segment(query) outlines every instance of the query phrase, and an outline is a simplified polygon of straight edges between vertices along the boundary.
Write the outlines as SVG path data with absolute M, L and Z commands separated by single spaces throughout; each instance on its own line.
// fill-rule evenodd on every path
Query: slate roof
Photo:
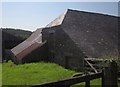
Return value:
M 64 19 L 67 12 L 66 10 L 65 12 L 58 17 L 47 25 L 45 28 L 53 27 L 56 26 L 61 25 Z
M 44 43 L 42 41 L 41 29 L 37 29 L 30 37 L 23 42 L 12 49 L 11 50 L 19 61 L 21 59 L 24 57 L 30 53 L 30 52 L 34 50 L 38 47 L 43 45 Z
M 88 12 L 79 11 L 75 10 L 70 10 L 70 8 L 67 12 L 65 17 L 61 26 L 62 28 L 69 36 L 74 42 L 83 52 L 86 56 L 91 57 L 100 57 L 110 55 L 118 55 L 118 17 L 105 14 L 94 13 Z
M 38 29 L 30 36 L 30 37 L 20 44 L 12 49 L 11 50 L 17 59 L 18 61 L 25 57 L 27 55 L 34 50 L 38 48 L 34 45 L 38 45 L 38 47 L 43 45 L 47 42 L 42 42 L 42 36 L 41 32 L 42 28 Z M 46 26 L 45 28 L 48 28 L 60 25 L 62 24 L 64 17 L 66 13 L 65 11 L 63 14 L 62 14 L 57 18 L 51 22 L 47 25 Z

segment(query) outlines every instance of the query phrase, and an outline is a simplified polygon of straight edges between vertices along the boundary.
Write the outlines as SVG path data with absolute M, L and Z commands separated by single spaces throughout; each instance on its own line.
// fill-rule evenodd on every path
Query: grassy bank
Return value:
M 73 71 L 65 69 L 62 67 L 56 64 L 50 63 L 43 63 L 45 62 L 37 63 L 33 63 L 20 65 L 16 65 L 11 62 L 7 62 L 9 63 L 3 63 L 3 85 L 29 85 L 40 84 L 46 82 L 56 81 L 62 79 L 68 78 L 72 76 L 72 75 L 76 73 L 77 72 Z
M 1 87 L 2 83 L 2 64 L 0 62 L 0 87 Z
M 75 74 L 79 72 L 72 71 L 64 68 L 56 64 L 52 63 L 46 63 L 42 62 L 38 63 L 32 63 L 20 65 L 16 65 L 11 62 L 7 62 L 9 63 L 3 63 L 2 68 L 3 68 L 3 72 L 2 77 L 3 85 L 33 85 L 40 84 L 42 83 L 55 81 L 63 79 L 69 78 Z M 91 81 L 91 85 L 100 85 L 101 83 L 100 79 L 96 79 L 96 80 Z M 72 86 L 73 87 L 78 87 L 79 84 L 79 86 L 82 85 L 84 87 L 83 84 L 84 86 L 84 83 L 80 83 Z

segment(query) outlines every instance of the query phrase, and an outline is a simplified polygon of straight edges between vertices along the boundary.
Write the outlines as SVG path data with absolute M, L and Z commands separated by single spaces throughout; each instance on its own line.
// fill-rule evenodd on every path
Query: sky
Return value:
M 98 13 L 107 14 L 115 16 L 118 16 L 118 2 L 2 2 L 0 5 L 2 5 L 2 15 L 0 13 L 0 16 L 2 16 L 2 22 L 0 22 L 0 27 L 7 28 L 11 28 L 22 29 L 27 30 L 34 31 L 38 28 L 44 27 L 57 17 L 67 10 L 67 9 L 71 9 L 75 10 L 91 12 Z

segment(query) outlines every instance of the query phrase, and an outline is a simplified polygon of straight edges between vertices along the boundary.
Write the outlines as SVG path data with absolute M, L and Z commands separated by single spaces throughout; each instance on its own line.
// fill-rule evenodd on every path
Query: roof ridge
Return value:
M 64 12 L 51 22 L 47 25 L 46 26 L 45 28 L 47 28 L 55 26 L 61 25 L 64 19 L 66 14 L 67 14 L 68 10 L 67 10 Z
M 116 16 L 105 13 L 106 14 L 102 13 L 92 12 L 86 11 L 82 11 L 78 10 L 68 9 L 68 11 L 80 12 L 84 13 L 95 14 L 107 16 L 115 17 L 119 18 L 119 16 Z

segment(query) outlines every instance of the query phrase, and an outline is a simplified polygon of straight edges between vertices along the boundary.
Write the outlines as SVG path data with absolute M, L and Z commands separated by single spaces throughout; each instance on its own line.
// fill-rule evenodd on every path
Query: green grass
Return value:
M 56 64 L 52 63 L 46 63 L 42 62 L 38 63 L 32 63 L 20 65 L 16 65 L 9 61 L 8 63 L 3 63 L 2 68 L 4 69 L 2 69 L 3 71 L 2 78 L 3 76 L 2 81 L 3 83 L 1 84 L 6 85 L 33 85 L 49 82 L 55 81 L 68 78 L 72 77 L 75 74 L 79 72 L 72 71 L 64 68 Z M 101 84 L 100 81 L 101 83 L 100 79 L 96 79 L 96 80 L 91 81 L 91 85 L 99 85 Z M 81 83 L 77 84 L 70 87 L 77 87 L 81 85 L 83 85 L 80 87 L 85 87 L 83 86 L 84 84 L 85 83 Z
M 95 79 L 90 81 L 90 85 L 93 87 L 96 86 L 94 87 L 98 86 L 96 87 L 102 87 L 101 84 L 101 79 Z M 79 83 L 71 86 L 72 87 L 85 87 L 85 82 L 81 82 L 83 83 Z
M 2 64 L 0 62 L 0 87 L 2 86 Z
M 40 84 L 45 82 L 49 82 L 56 81 L 62 79 L 68 78 L 72 76 L 72 75 L 76 73 L 75 71 L 68 70 L 63 68 L 63 67 L 56 65 L 58 64 L 48 63 L 43 63 L 45 62 L 37 63 L 33 63 L 20 65 L 16 65 L 11 62 L 7 62 L 9 63 L 3 63 L 3 72 L 2 76 L 3 76 L 2 82 L 3 80 L 3 85 L 31 85 Z

